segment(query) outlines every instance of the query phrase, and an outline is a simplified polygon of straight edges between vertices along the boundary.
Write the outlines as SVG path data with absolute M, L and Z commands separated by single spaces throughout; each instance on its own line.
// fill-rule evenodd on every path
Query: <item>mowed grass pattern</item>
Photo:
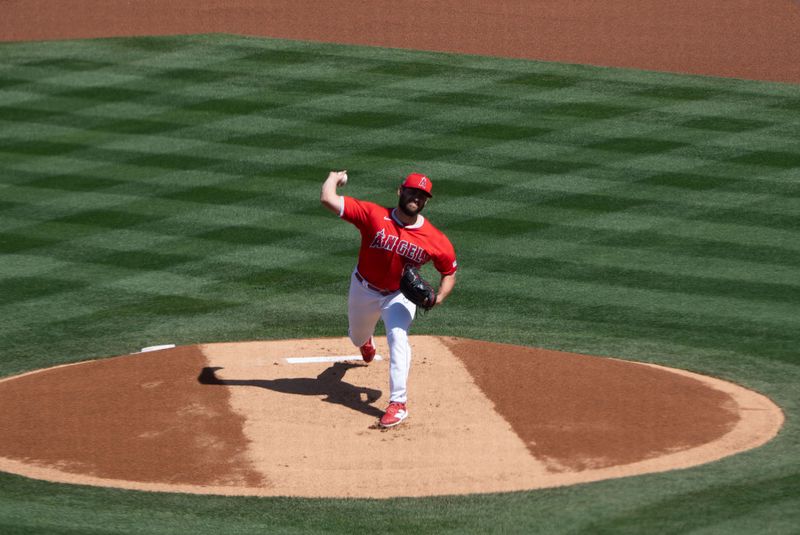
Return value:
M 357 255 L 358 233 L 319 207 L 319 187 L 330 169 L 348 168 L 351 180 L 343 193 L 392 205 L 401 176 L 419 169 L 433 178 L 435 198 L 425 213 L 453 239 L 461 267 L 457 289 L 446 306 L 415 322 L 414 333 L 455 335 L 648 361 L 709 373 L 761 390 L 782 405 L 790 419 L 780 438 L 760 450 L 693 470 L 549 491 L 505 495 L 380 502 L 325 500 L 266 500 L 171 496 L 61 486 L 0 474 L 0 530 L 11 533 L 158 533 L 238 531 L 331 532 L 624 532 L 701 530 L 751 532 L 764 524 L 787 534 L 800 520 L 796 383 L 800 377 L 800 91 L 796 86 L 473 57 L 220 36 L 192 36 L 0 45 L 0 376 L 88 358 L 127 353 L 152 344 L 345 335 L 347 283 Z

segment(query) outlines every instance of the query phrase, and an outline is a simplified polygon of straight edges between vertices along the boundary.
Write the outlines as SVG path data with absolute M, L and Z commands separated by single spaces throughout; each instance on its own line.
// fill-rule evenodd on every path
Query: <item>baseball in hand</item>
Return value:
M 348 179 L 347 173 L 348 172 L 344 171 L 340 173 L 340 178 L 339 176 L 338 184 L 339 186 L 343 186 L 347 183 Z

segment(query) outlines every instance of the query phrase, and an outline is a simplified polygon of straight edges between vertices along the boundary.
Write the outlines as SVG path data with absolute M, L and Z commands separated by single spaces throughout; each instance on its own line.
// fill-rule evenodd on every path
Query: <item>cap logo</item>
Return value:
M 424 188 L 427 187 L 427 178 L 423 176 L 423 177 L 420 178 L 420 180 L 419 184 L 420 188 Z

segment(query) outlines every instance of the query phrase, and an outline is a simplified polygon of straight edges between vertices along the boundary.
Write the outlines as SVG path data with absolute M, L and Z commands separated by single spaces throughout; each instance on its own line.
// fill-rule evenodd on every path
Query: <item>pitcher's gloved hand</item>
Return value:
M 427 311 L 434 307 L 436 303 L 436 293 L 431 285 L 422 277 L 417 268 L 410 264 L 406 264 L 404 268 L 400 283 L 400 290 L 407 299 L 419 307 Z

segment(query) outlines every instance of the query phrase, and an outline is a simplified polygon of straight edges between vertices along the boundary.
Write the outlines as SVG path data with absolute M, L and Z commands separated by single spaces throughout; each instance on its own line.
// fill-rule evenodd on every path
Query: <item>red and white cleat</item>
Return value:
M 373 341 L 373 337 L 369 337 L 371 338 L 363 345 L 359 347 L 364 362 L 369 363 L 375 358 L 376 350 Z
M 381 417 L 380 422 L 381 427 L 387 428 L 395 426 L 399 424 L 408 417 L 408 412 L 406 408 L 406 403 L 396 402 L 390 402 L 385 414 Z

